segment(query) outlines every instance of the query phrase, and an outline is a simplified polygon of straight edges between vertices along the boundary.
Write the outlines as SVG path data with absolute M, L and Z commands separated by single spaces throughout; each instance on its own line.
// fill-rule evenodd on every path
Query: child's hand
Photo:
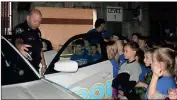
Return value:
M 159 77 L 163 75 L 163 70 L 161 69 L 159 64 L 153 64 L 153 66 L 151 67 L 154 75 L 159 78 Z
M 148 85 L 147 84 L 142 82 L 138 82 L 136 85 L 136 87 L 140 87 L 147 88 Z
M 172 100 L 176 100 L 177 98 L 177 89 L 173 89 L 173 90 L 169 92 L 169 99 Z
M 121 94 L 119 95 L 124 96 L 124 92 L 120 90 L 119 89 L 118 94 Z

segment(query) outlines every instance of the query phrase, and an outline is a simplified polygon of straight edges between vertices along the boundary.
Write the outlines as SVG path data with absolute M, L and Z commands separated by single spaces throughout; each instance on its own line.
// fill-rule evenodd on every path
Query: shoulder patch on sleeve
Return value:
M 20 28 L 18 28 L 15 30 L 16 34 L 20 34 L 20 33 L 24 32 L 24 29 Z

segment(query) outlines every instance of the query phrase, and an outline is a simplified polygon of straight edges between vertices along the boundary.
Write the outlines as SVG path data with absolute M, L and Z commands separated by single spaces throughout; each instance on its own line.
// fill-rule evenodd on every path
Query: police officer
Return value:
M 41 32 L 40 31 L 38 27 L 39 27 L 42 19 L 42 15 L 40 11 L 36 9 L 34 9 L 30 11 L 26 18 L 26 21 L 16 26 L 13 32 L 14 35 L 15 33 L 15 40 L 14 38 L 15 45 L 20 52 L 27 58 L 28 58 L 31 63 L 35 68 L 38 72 L 39 70 L 39 65 L 41 62 L 42 66 L 41 71 L 44 73 L 46 69 L 46 66 L 44 56 L 42 50 Z

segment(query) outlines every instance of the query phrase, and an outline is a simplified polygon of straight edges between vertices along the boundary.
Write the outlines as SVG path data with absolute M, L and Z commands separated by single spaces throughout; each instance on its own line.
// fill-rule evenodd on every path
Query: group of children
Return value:
M 142 99 L 177 99 L 177 91 L 176 84 L 177 80 L 174 79 L 177 77 L 177 54 L 175 50 L 174 46 L 170 46 L 166 44 L 161 44 L 149 43 L 148 38 L 140 36 L 137 32 L 132 35 L 132 39 L 133 40 L 129 41 L 124 37 L 116 35 L 113 34 L 112 38 L 111 39 L 107 44 L 107 51 L 108 57 L 113 66 L 113 75 L 112 88 L 113 98 L 116 99 L 124 99 L 125 97 L 128 99 L 137 99 L 135 100 Z
M 153 43 L 149 41 L 147 37 L 140 36 L 138 33 L 133 33 L 131 41 L 124 37 L 113 34 L 110 40 L 106 42 L 108 58 L 112 64 L 113 68 L 113 72 L 112 91 L 114 99 L 137 99 L 135 100 L 144 99 L 177 99 L 177 90 L 176 86 L 177 80 L 176 81 L 177 75 L 177 55 L 175 47 L 172 42 L 166 41 L 166 43 L 159 42 Z M 74 53 L 71 58 L 71 60 L 77 61 L 80 66 L 87 64 L 91 62 L 95 62 L 101 59 L 102 55 L 98 44 L 91 43 L 87 40 L 82 39 L 78 39 L 73 43 L 74 49 Z
M 95 62 L 101 59 L 101 57 L 102 57 L 98 46 L 100 45 L 96 44 L 90 44 L 88 40 L 83 39 L 79 39 L 75 41 L 73 45 L 74 47 L 74 53 L 71 57 L 70 59 L 75 61 L 77 62 L 79 66 L 85 65 L 89 63 Z

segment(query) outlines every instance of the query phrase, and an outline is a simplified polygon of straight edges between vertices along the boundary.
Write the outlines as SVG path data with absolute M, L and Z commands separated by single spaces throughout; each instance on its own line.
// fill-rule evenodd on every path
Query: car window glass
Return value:
M 72 60 L 77 62 L 80 68 L 81 65 L 82 66 L 86 65 L 99 61 L 102 57 L 101 53 L 100 44 L 98 43 L 90 43 L 90 41 L 82 38 L 79 38 L 75 40 L 70 43 L 64 50 L 60 56 L 60 61 L 63 60 Z
M 7 85 L 19 83 L 27 82 L 39 79 L 36 75 L 32 70 L 30 67 L 18 54 L 6 41 L 2 39 L 1 42 L 1 63 L 2 61 L 1 68 L 2 68 L 1 73 L 3 74 L 1 74 L 2 85 Z
M 42 38 L 41 40 L 42 42 L 42 51 L 44 52 L 48 51 L 53 50 L 53 49 L 52 45 L 50 41 Z

